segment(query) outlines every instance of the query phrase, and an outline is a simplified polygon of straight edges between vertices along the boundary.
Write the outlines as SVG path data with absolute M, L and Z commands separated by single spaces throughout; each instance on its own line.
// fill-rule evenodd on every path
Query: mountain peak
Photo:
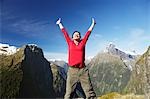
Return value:
M 105 50 L 103 51 L 112 55 L 116 55 L 121 57 L 119 58 L 126 59 L 134 59 L 135 57 L 135 55 L 137 55 L 134 49 L 134 51 L 125 51 L 121 50 L 118 48 L 117 48 L 115 44 L 111 42 L 109 42 L 109 43 Z
M 14 54 L 18 51 L 19 51 L 20 48 L 15 47 L 17 46 L 12 46 L 8 44 L 6 44 L 0 43 L 0 55 L 8 55 L 6 56 Z M 28 47 L 33 51 L 39 47 L 35 44 L 27 44 L 26 47 Z
M 10 46 L 9 44 L 4 44 L 0 43 L 0 55 L 11 55 L 15 53 L 19 50 L 18 48 L 14 46 Z
M 104 53 L 108 53 L 110 55 L 114 55 L 119 57 L 122 61 L 127 68 L 128 66 L 128 69 L 132 71 L 132 67 L 133 67 L 132 63 L 134 63 L 134 62 L 138 56 L 138 54 L 134 51 L 136 50 L 130 51 L 124 51 L 119 48 L 117 48 L 115 44 L 111 42 L 109 42 L 108 46 L 107 44 L 105 51 L 104 49 Z

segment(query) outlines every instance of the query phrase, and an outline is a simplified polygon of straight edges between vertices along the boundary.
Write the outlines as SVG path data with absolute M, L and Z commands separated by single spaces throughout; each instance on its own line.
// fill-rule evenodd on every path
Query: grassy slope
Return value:
M 143 95 L 139 95 L 131 94 L 123 95 L 116 93 L 118 92 L 113 92 L 108 94 L 107 94 L 97 98 L 100 99 L 145 99 L 145 96 Z
M 1 90 L 0 94 L 1 98 L 10 98 L 15 97 L 17 96 L 19 91 L 20 83 L 22 80 L 23 73 L 21 69 L 21 63 L 24 57 L 24 55 L 23 57 L 24 53 L 23 49 L 19 49 L 21 50 L 17 53 L 13 55 L 7 56 L 1 55 L 0 58 L 1 59 L 0 64 L 0 73 L 1 77 L 0 80 Z

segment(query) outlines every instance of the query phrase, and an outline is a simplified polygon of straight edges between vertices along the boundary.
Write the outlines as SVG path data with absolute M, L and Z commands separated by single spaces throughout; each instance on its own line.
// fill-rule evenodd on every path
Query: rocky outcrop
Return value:
M 24 54 L 25 56 L 23 61 L 22 62 L 23 79 L 21 83 L 19 95 L 18 97 L 23 97 L 36 98 L 45 98 L 54 97 L 53 84 L 53 75 L 51 70 L 50 63 L 44 58 L 43 54 L 42 49 L 34 45 L 30 45 L 30 46 L 27 45 L 24 50 Z
M 50 63 L 44 58 L 43 54 L 42 49 L 34 45 L 27 45 L 23 47 L 16 53 L 8 56 L 2 55 L 0 57 L 1 57 L 0 66 L 1 76 L 1 90 L 2 88 L 1 94 L 1 98 L 17 98 L 15 97 L 22 98 L 50 98 L 55 97 L 55 94 L 53 88 L 53 75 L 51 70 Z
M 98 96 L 108 93 L 113 92 L 119 92 L 119 93 L 123 92 L 124 89 L 128 83 L 128 82 L 130 79 L 131 71 L 126 67 L 122 61 L 119 56 L 113 55 L 106 53 L 100 53 L 94 57 L 91 61 L 89 65 L 90 70 L 90 74 L 93 85 L 97 95 Z
M 144 94 L 148 95 L 149 98 L 145 98 L 148 99 L 150 98 L 150 45 L 148 49 L 142 56 L 141 56 L 137 62 L 136 61 L 135 67 L 132 73 L 130 81 L 127 87 L 128 91 L 133 92 L 137 94 Z
M 65 79 L 67 78 L 68 64 L 64 61 L 58 60 L 54 60 L 56 61 L 50 61 L 50 63 L 56 65 L 61 76 Z
M 66 86 L 66 77 L 65 79 L 63 75 L 65 74 L 62 75 L 62 72 L 66 71 L 63 69 L 65 68 L 63 68 L 52 63 L 51 62 L 51 67 L 53 75 L 53 88 L 55 93 L 56 93 L 55 97 L 63 98 L 65 94 Z

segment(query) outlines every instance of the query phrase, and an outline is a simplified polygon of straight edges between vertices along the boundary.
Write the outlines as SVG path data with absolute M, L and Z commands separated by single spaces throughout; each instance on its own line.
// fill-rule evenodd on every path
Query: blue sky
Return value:
M 76 30 L 80 31 L 83 37 L 91 23 L 91 18 L 94 17 L 97 23 L 88 41 L 86 48 L 86 57 L 90 57 L 95 55 L 102 50 L 107 46 L 109 42 L 114 42 L 118 48 L 128 51 L 134 50 L 138 53 L 143 53 L 147 48 L 150 44 L 150 0 L 0 0 L 1 14 L 0 12 L 1 20 L 1 32 L 0 43 L 7 43 L 15 46 L 20 47 L 26 44 L 32 43 L 36 44 L 43 49 L 45 56 L 50 59 L 67 59 L 67 46 L 63 35 L 55 23 L 60 16 L 65 27 L 68 31 L 70 36 Z

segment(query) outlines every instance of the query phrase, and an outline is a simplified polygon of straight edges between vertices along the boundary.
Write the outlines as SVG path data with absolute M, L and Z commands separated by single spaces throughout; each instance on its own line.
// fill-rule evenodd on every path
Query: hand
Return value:
M 59 18 L 56 23 L 57 25 L 61 23 L 61 18 Z
M 96 24 L 96 22 L 94 18 L 92 18 L 92 24 Z
M 96 23 L 94 18 L 92 18 L 92 22 L 91 25 L 88 30 L 91 31 L 92 31 Z
M 61 22 L 61 18 L 59 18 L 56 23 L 60 28 L 61 29 L 63 29 L 64 28 Z

